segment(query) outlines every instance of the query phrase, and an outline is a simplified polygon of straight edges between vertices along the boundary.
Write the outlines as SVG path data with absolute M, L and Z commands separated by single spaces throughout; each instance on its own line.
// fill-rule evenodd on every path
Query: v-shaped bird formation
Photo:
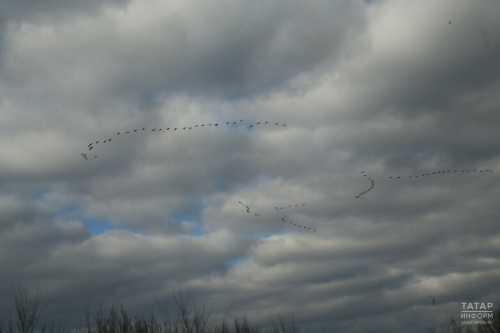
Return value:
M 307 230 L 307 231 L 316 232 L 316 230 L 312 227 L 308 226 L 303 223 L 301 223 L 290 221 L 284 220 L 286 219 L 282 217 L 281 222 L 289 224 L 294 227 Z M 304 202 L 303 204 L 299 204 L 289 205 L 281 207 L 274 207 L 275 210 L 278 211 L 289 208 L 302 207 L 306 206 Z M 250 207 L 241 201 L 239 201 L 239 204 L 246 209 L 246 212 L 250 214 Z M 260 213 L 254 213 L 255 218 L 256 217 L 260 217 Z
M 154 132 L 158 133 L 162 131 L 166 132 L 167 131 L 171 132 L 182 131 L 190 131 L 196 129 L 200 129 L 203 127 L 218 127 L 220 123 L 215 123 L 199 124 L 188 126 L 169 127 L 163 128 L 159 128 L 155 127 L 151 129 L 145 127 L 127 131 L 126 132 L 122 131 L 116 133 L 117 138 L 122 132 L 124 135 L 137 133 L 142 132 Z M 273 126 L 286 127 L 286 124 L 280 124 L 280 121 L 273 124 L 268 121 L 263 122 L 249 123 L 242 119 L 238 121 L 228 121 L 224 124 L 229 125 L 241 125 L 246 126 L 249 130 L 254 128 L 258 126 L 260 127 L 265 126 Z M 90 151 L 99 144 L 100 141 L 103 144 L 112 141 L 112 138 L 105 138 L 107 139 L 94 141 L 87 145 L 87 149 Z M 85 153 L 81 153 L 81 155 L 85 160 L 89 160 L 89 156 Z M 97 155 L 94 155 L 94 158 L 97 158 Z

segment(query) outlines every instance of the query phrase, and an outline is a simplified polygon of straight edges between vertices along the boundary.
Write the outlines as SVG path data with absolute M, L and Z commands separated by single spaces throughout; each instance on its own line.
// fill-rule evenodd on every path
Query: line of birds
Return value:
M 311 230 L 311 229 L 309 226 L 309 228 L 305 226 L 299 226 L 301 225 L 297 226 L 297 225 L 297 223 L 293 223 L 293 221 L 289 221 L 290 224 L 293 224 L 293 226 L 296 226 L 299 228 L 303 228 L 306 229 Z M 282 217 L 282 222 L 284 223 L 288 222 L 283 218 Z M 312 231 L 315 232 L 316 232 L 315 228 L 314 230 L 313 228 Z
M 453 171 L 451 170 L 446 170 L 444 171 L 438 171 L 430 173 L 424 173 L 420 175 L 409 176 L 406 178 L 411 178 L 415 179 L 416 178 L 429 176 L 436 175 L 441 175 L 446 173 L 450 173 Z M 465 169 L 461 171 L 457 170 L 454 170 L 453 173 L 468 173 L 473 172 L 471 173 L 478 172 L 480 173 L 485 172 L 493 172 L 493 170 L 491 169 L 486 169 L 480 170 L 476 169 L 470 170 L 465 170 Z M 358 198 L 367 193 L 375 187 L 374 179 L 370 177 L 370 178 L 367 179 L 371 181 L 371 187 L 366 190 L 362 192 L 355 196 L 355 198 Z M 403 177 L 401 176 L 390 176 L 389 179 L 400 179 Z M 363 173 L 365 172 L 363 171 L 360 172 L 364 175 L 363 176 L 367 177 L 367 175 Z
M 183 130 L 192 130 L 190 129 L 205 127 L 205 123 L 200 125 L 189 126 L 181 127 L 177 127 L 173 128 L 172 127 L 172 131 Z M 102 141 L 98 140 L 90 143 L 87 147 L 89 151 L 95 147 L 94 144 L 96 145 Z M 161 132 L 163 130 L 167 131 L 171 130 L 171 127 L 164 128 L 166 129 L 160 128 L 153 128 L 151 131 L 153 132 L 157 130 L 157 132 Z M 254 125 L 255 124 L 250 124 L 249 128 L 253 128 L 255 126 L 261 125 L 265 125 L 269 123 L 268 121 L 262 123 L 258 122 Z M 137 129 L 125 132 L 125 134 L 133 133 L 142 130 L 140 129 Z M 238 122 L 236 121 L 232 122 L 233 125 L 243 123 L 243 118 Z M 219 123 L 210 123 L 206 126 L 213 126 L 215 127 L 219 125 Z M 101 142 L 104 143 L 112 141 L 112 137 Z M 83 153 L 81 155 L 87 160 L 89 156 Z M 117 137 L 123 132 L 117 132 Z M 229 120 L 226 124 L 227 126 L 231 123 Z M 277 122 L 273 125 L 277 126 L 280 124 Z M 286 127 L 286 124 L 282 124 L 281 126 Z M 142 131 L 146 130 L 145 126 Z M 98 156 L 93 156 L 96 158 Z
M 417 280 L 419 281 L 415 281 L 402 284 L 399 284 L 398 287 L 403 287 L 415 284 L 417 284 L 422 282 L 422 280 Z M 388 287 L 376 287 L 370 286 L 372 287 L 368 287 L 368 289 L 385 289 Z
M 250 209 L 249 206 L 245 205 L 243 202 L 239 201 L 240 205 L 246 208 L 247 213 L 250 213 Z M 254 215 L 258 216 L 260 215 L 256 214 Z
M 360 193 L 356 196 L 354 197 L 358 198 L 362 195 L 366 194 L 368 192 L 374 188 L 375 182 L 374 184 L 374 179 L 370 177 L 370 178 L 367 179 L 371 181 L 371 187 L 366 190 Z M 364 174 L 364 171 L 363 171 L 360 172 L 366 177 L 368 175 Z
M 313 231 L 313 232 L 317 232 L 315 229 L 310 227 L 298 225 L 292 221 L 287 221 L 283 218 L 280 220 L 284 223 L 288 222 L 294 226 L 300 228 L 302 228 Z M 239 201 L 239 204 L 246 209 L 247 213 L 250 213 L 250 207 L 241 201 Z M 275 210 L 279 210 L 284 208 L 299 207 L 299 204 L 295 204 L 297 205 L 288 205 L 287 207 L 283 207 L 277 208 L 279 207 L 274 207 Z M 254 213 L 254 216 L 260 217 L 260 214 Z M 305 203 L 301 205 L 305 207 Z
M 280 210 L 294 207 L 298 207 L 297 203 L 295 206 L 290 205 L 282 207 L 274 207 L 275 210 Z M 305 204 L 302 204 L 302 206 L 305 206 Z
M 440 174 L 442 175 L 443 174 L 453 172 L 450 170 L 446 170 L 448 171 L 440 171 L 429 173 L 425 173 L 421 175 L 414 175 L 413 178 L 415 178 L 429 176 Z M 490 169 L 480 170 L 475 169 L 473 170 L 462 170 L 461 172 L 458 170 L 454 170 L 453 173 L 464 173 L 477 172 L 477 171 L 481 173 L 482 172 L 490 172 L 494 171 Z M 390 175 L 389 179 L 401 179 L 401 176 L 391 176 Z M 412 176 L 408 176 L 408 178 L 412 178 Z

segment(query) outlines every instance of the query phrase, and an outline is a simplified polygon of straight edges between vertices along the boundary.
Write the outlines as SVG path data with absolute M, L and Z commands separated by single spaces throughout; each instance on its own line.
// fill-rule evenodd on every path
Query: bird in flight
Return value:
M 433 304 L 433 308 L 435 305 L 435 299 L 433 297 L 429 296 L 428 297 L 432 299 Z

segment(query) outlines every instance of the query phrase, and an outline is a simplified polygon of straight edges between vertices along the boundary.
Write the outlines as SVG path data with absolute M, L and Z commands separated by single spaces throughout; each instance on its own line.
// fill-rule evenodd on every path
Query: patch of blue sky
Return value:
M 137 234 L 143 234 L 138 230 L 133 228 L 123 227 L 117 227 L 110 221 L 106 219 L 100 218 L 85 218 L 81 220 L 85 226 L 89 231 L 93 235 L 99 235 L 112 230 L 127 230 Z
M 173 218 L 173 222 L 179 223 L 183 221 L 190 221 L 195 222 L 200 220 L 201 212 L 208 207 L 204 202 L 203 198 L 197 197 L 191 199 L 189 203 L 185 209 L 175 214 Z
M 246 261 L 248 260 L 244 259 L 235 259 L 233 260 L 228 260 L 224 262 L 224 266 L 227 268 L 230 268 L 235 267 L 240 265 Z
M 108 220 L 100 218 L 84 218 L 86 219 L 82 219 L 82 221 L 86 227 L 90 232 L 93 235 L 98 235 L 102 234 L 107 231 L 116 229 L 114 225 Z
M 66 217 L 70 217 L 75 216 L 80 213 L 80 211 L 79 207 L 75 206 L 71 206 L 60 209 L 59 212 L 58 210 L 57 216 Z
M 185 212 L 178 213 L 174 215 L 173 220 L 174 223 L 180 223 L 185 221 L 194 222 L 198 222 L 200 216 L 199 212 L 195 211 L 183 211 Z
M 39 202 L 39 201 L 43 200 L 44 195 L 50 192 L 50 190 L 49 189 L 45 189 L 35 194 L 31 197 L 31 200 L 35 202 Z
M 208 206 L 204 202 L 202 198 L 192 198 L 187 208 L 175 214 L 172 219 L 174 223 L 181 223 L 185 221 L 195 223 L 197 227 L 193 229 L 189 235 L 192 236 L 198 236 L 205 235 L 206 231 L 204 230 L 202 221 L 201 220 L 201 212 Z

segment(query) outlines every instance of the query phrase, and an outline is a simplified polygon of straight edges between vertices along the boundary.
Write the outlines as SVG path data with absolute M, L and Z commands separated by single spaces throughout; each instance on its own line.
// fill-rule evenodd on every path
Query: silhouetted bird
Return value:
M 268 122 L 265 122 L 266 125 Z
M 174 128 L 174 131 L 178 130 L 176 129 L 178 128 Z
M 136 129 L 133 131 L 136 132 L 138 130 Z
M 217 123 L 215 124 L 214 125 L 214 126 L 218 126 L 218 123 Z

